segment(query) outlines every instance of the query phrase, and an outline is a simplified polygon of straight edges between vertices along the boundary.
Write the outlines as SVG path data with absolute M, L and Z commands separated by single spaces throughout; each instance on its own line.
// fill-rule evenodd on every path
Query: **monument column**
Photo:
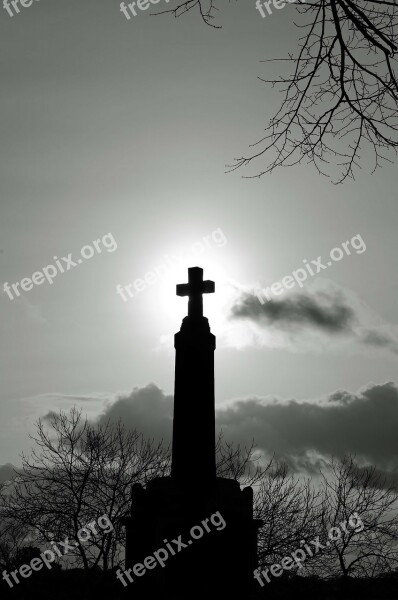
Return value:
M 215 455 L 215 408 L 214 385 L 214 365 L 215 337 L 210 331 L 208 320 L 203 315 L 202 293 L 214 293 L 215 286 L 213 281 L 203 281 L 203 269 L 198 267 L 188 268 L 188 284 L 177 285 L 176 292 L 178 296 L 189 296 L 188 316 L 184 318 L 180 330 L 175 336 L 175 348 L 176 352 L 172 464 L 172 477 L 175 481 L 186 484 L 196 481 L 214 483 L 216 478 Z
M 203 281 L 203 270 L 197 267 L 189 268 L 188 284 L 177 285 L 177 295 L 189 297 L 188 314 L 183 320 L 180 331 L 175 335 L 176 358 L 172 463 L 171 476 L 153 478 L 146 486 L 136 483 L 132 490 L 131 516 L 126 518 L 126 569 L 135 573 L 134 567 L 146 565 L 146 558 L 154 556 L 160 548 L 168 557 L 165 565 L 147 568 L 144 576 L 134 576 L 134 583 L 125 590 L 128 597 L 144 600 L 151 598 L 161 598 L 165 600 L 202 600 L 208 596 L 238 600 L 250 598 L 254 587 L 253 571 L 257 565 L 257 531 L 262 522 L 253 519 L 253 489 L 248 487 L 242 490 L 238 480 L 216 477 L 214 366 L 215 336 L 211 333 L 208 321 L 203 315 L 202 293 L 212 293 L 216 290 L 213 281 Z M 170 540 L 184 542 L 179 550 L 170 552 Z M 213 517 L 219 518 L 223 527 L 206 527 Z M 202 535 L 195 535 L 199 527 Z

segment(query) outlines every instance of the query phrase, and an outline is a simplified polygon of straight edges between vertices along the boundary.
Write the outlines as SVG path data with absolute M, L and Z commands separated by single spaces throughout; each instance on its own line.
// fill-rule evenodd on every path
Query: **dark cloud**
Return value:
M 284 329 L 303 327 L 311 327 L 331 333 L 350 333 L 355 319 L 354 312 L 341 294 L 337 293 L 318 292 L 312 295 L 305 292 L 301 292 L 282 299 L 272 299 L 262 304 L 255 295 L 245 293 L 232 309 L 232 317 L 237 318 L 247 318 L 260 323 L 275 325 Z
M 60 414 L 54 411 L 48 411 L 42 418 L 43 422 L 52 423 L 50 422 Z
M 369 480 L 369 485 L 375 488 L 388 488 L 392 487 L 398 489 L 398 466 L 394 466 L 391 470 L 383 470 L 373 466 L 373 477 Z M 367 477 L 369 471 L 369 467 L 361 467 L 355 464 L 353 467 L 354 472 L 356 472 L 360 478 L 363 476 Z
M 398 468 L 397 441 L 398 419 L 398 388 L 393 382 L 380 385 L 371 385 L 356 394 L 345 391 L 336 391 L 318 402 L 283 401 L 269 398 L 256 398 L 237 400 L 227 406 L 218 409 L 216 415 L 217 429 L 223 431 L 227 439 L 247 445 L 254 439 L 257 446 L 267 455 L 276 454 L 287 461 L 293 469 L 314 473 L 324 464 L 325 459 L 333 455 L 340 457 L 347 453 L 355 454 L 364 464 L 373 464 L 388 474 Z M 121 397 L 104 411 L 99 420 L 121 420 L 129 427 L 136 428 L 147 436 L 171 441 L 173 396 L 164 394 L 154 383 L 143 388 L 136 388 L 129 396 Z
M 2 483 L 11 479 L 15 476 L 14 467 L 12 464 L 8 463 L 7 464 L 1 465 L 0 468 L 0 483 Z
M 272 297 L 268 301 L 263 293 L 241 291 L 230 311 L 230 319 L 234 321 L 246 319 L 256 326 L 258 338 L 265 336 L 265 345 L 272 345 L 273 335 L 279 347 L 283 345 L 289 348 L 310 348 L 309 340 L 314 340 L 318 348 L 325 342 L 343 345 L 348 342 L 353 342 L 369 349 L 372 348 L 398 354 L 398 327 L 386 323 L 352 293 L 329 282 L 318 282 L 317 285 L 292 293 L 285 297 Z
M 398 467 L 397 442 L 398 418 L 398 387 L 392 383 L 381 385 L 373 385 L 357 394 L 351 394 L 345 391 L 337 391 L 320 403 L 291 401 L 287 402 L 270 401 L 258 398 L 234 402 L 231 406 L 218 411 L 217 421 L 228 437 L 242 442 L 254 438 L 257 445 L 269 454 L 276 453 L 293 464 L 310 466 L 313 460 L 311 457 L 342 456 L 346 453 L 353 453 L 367 462 L 389 470 Z
M 152 383 L 143 388 L 135 388 L 130 395 L 120 397 L 103 412 L 99 421 L 104 421 L 108 419 L 115 421 L 120 420 L 127 426 L 134 429 L 135 428 L 149 438 L 164 439 L 167 443 L 171 440 L 172 430 L 173 400 L 173 396 L 164 394 L 162 390 Z
M 364 332 L 362 339 L 362 343 L 371 346 L 388 349 L 394 353 L 398 354 L 398 342 L 393 337 L 388 334 L 372 330 Z

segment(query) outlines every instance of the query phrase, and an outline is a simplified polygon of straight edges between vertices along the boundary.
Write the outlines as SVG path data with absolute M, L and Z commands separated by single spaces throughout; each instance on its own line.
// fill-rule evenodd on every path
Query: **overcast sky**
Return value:
M 351 451 L 386 470 L 396 468 L 398 322 L 396 262 L 397 250 L 397 163 L 372 174 L 366 159 L 356 179 L 338 187 L 316 173 L 310 165 L 281 170 L 258 179 L 242 179 L 243 171 L 225 174 L 225 165 L 247 152 L 249 145 L 257 140 L 278 106 L 278 94 L 258 80 L 277 68 L 259 61 L 285 55 L 297 46 L 297 33 L 292 24 L 297 9 L 293 4 L 262 20 L 252 0 L 227 3 L 217 17 L 221 30 L 206 27 L 195 12 L 180 19 L 141 12 L 128 21 L 119 10 L 119 1 L 103 0 L 41 0 L 11 17 L 1 8 L 1 160 L 0 279 L 1 377 L 0 464 L 20 464 L 19 453 L 31 447 L 29 436 L 36 418 L 77 404 L 91 419 L 120 416 L 149 434 L 169 435 L 174 369 L 173 337 L 186 311 L 186 299 L 175 297 L 175 284 L 187 281 L 187 266 L 204 266 L 206 277 L 216 281 L 216 294 L 204 298 L 205 313 L 217 338 L 216 365 L 216 398 L 219 426 L 236 439 L 249 441 L 254 436 L 267 453 L 275 451 L 299 465 L 329 454 Z M 327 267 L 298 284 L 261 303 L 255 292 L 281 280 L 319 257 Z M 4 290 L 57 261 L 65 270 L 18 295 Z M 330 261 L 329 251 L 352 240 L 350 254 Z M 81 249 L 96 241 L 101 250 L 81 259 Z

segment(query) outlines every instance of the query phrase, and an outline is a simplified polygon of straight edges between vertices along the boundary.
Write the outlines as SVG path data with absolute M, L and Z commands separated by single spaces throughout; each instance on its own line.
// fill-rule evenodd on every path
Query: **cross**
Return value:
M 176 287 L 176 294 L 179 296 L 189 296 L 188 309 L 188 317 L 203 317 L 203 300 L 202 293 L 215 293 L 215 286 L 214 282 L 209 280 L 203 281 L 203 269 L 198 267 L 193 267 L 188 269 L 188 284 L 178 284 Z

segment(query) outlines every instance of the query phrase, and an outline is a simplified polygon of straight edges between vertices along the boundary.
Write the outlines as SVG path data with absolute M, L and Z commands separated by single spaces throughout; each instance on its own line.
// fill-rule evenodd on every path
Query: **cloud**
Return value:
M 6 463 L 8 464 L 0 465 L 0 483 L 2 483 L 9 480 L 13 478 L 15 474 L 14 471 L 14 466 L 10 463 Z
M 108 419 L 114 422 L 121 420 L 123 424 L 132 429 L 136 429 L 147 437 L 158 439 L 163 439 L 166 443 L 170 442 L 172 434 L 173 402 L 173 396 L 164 394 L 162 390 L 152 383 L 143 388 L 136 388 L 128 395 L 121 396 L 104 410 L 99 419 L 102 422 Z
M 311 470 L 312 466 L 323 458 L 333 455 L 340 457 L 347 453 L 355 454 L 367 464 L 374 464 L 387 471 L 398 470 L 397 442 L 398 416 L 398 388 L 393 382 L 380 385 L 371 385 L 355 394 L 345 391 L 338 391 L 317 402 L 280 401 L 268 398 L 257 398 L 235 401 L 231 405 L 219 410 L 217 414 L 217 422 L 227 436 L 242 443 L 254 438 L 257 445 L 268 454 L 275 453 L 300 469 Z
M 340 390 L 316 401 L 300 401 L 266 397 L 238 399 L 216 410 L 216 425 L 218 431 L 223 430 L 226 439 L 248 445 L 254 439 L 257 447 L 267 456 L 275 454 L 286 461 L 294 470 L 314 473 L 332 456 L 342 457 L 346 453 L 354 453 L 362 464 L 372 464 L 391 476 L 398 473 L 397 439 L 398 421 L 398 386 L 392 382 L 379 385 L 369 385 L 356 393 Z M 100 421 L 121 419 L 128 427 L 135 428 L 151 438 L 162 439 L 167 443 L 171 441 L 173 399 L 154 384 L 150 384 L 143 388 L 135 388 L 131 394 L 120 397 L 101 414 Z
M 230 322 L 246 323 L 250 335 L 246 336 L 247 345 L 285 348 L 296 351 L 344 349 L 353 348 L 376 352 L 383 350 L 389 353 L 398 354 L 398 327 L 384 322 L 382 318 L 373 311 L 353 293 L 327 280 L 319 279 L 315 282 L 308 284 L 305 290 L 296 291 L 285 296 L 271 298 L 268 302 L 263 296 L 263 304 L 258 298 L 255 292 L 242 289 L 230 310 Z
M 312 327 L 332 333 L 351 333 L 355 315 L 353 310 L 346 302 L 342 294 L 328 294 L 324 292 L 311 296 L 306 293 L 301 292 L 280 300 L 272 300 L 261 304 L 257 297 L 250 294 L 245 294 L 237 306 L 233 306 L 232 313 L 234 317 L 249 318 L 258 322 L 264 321 L 268 324 L 275 324 L 281 328 Z
M 116 393 L 94 392 L 87 394 L 79 394 L 73 395 L 49 392 L 37 395 L 21 398 L 24 412 L 28 420 L 29 426 L 35 428 L 35 423 L 40 416 L 48 422 L 53 414 L 59 414 L 60 411 L 68 412 L 74 406 L 82 410 L 83 415 L 92 420 L 96 419 L 98 415 L 108 404 L 118 397 Z M 23 422 L 22 426 L 25 431 L 27 423 Z
M 46 393 L 40 395 L 40 398 L 47 399 L 52 401 L 56 403 L 60 401 L 63 402 L 69 402 L 74 404 L 82 402 L 95 402 L 102 401 L 109 398 L 109 394 L 100 393 L 96 393 L 89 395 L 70 395 L 58 393 Z
M 362 336 L 362 343 L 366 345 L 387 349 L 396 354 L 398 354 L 398 340 L 393 336 L 388 333 L 384 333 L 381 331 L 370 330 L 364 332 Z
M 398 489 L 398 469 L 395 465 L 392 470 L 386 470 L 374 467 L 374 476 L 369 483 L 370 486 L 377 488 L 390 488 L 390 487 Z M 354 472 L 358 474 L 359 478 L 366 477 L 368 473 L 368 466 L 358 466 L 356 463 L 353 467 Z

